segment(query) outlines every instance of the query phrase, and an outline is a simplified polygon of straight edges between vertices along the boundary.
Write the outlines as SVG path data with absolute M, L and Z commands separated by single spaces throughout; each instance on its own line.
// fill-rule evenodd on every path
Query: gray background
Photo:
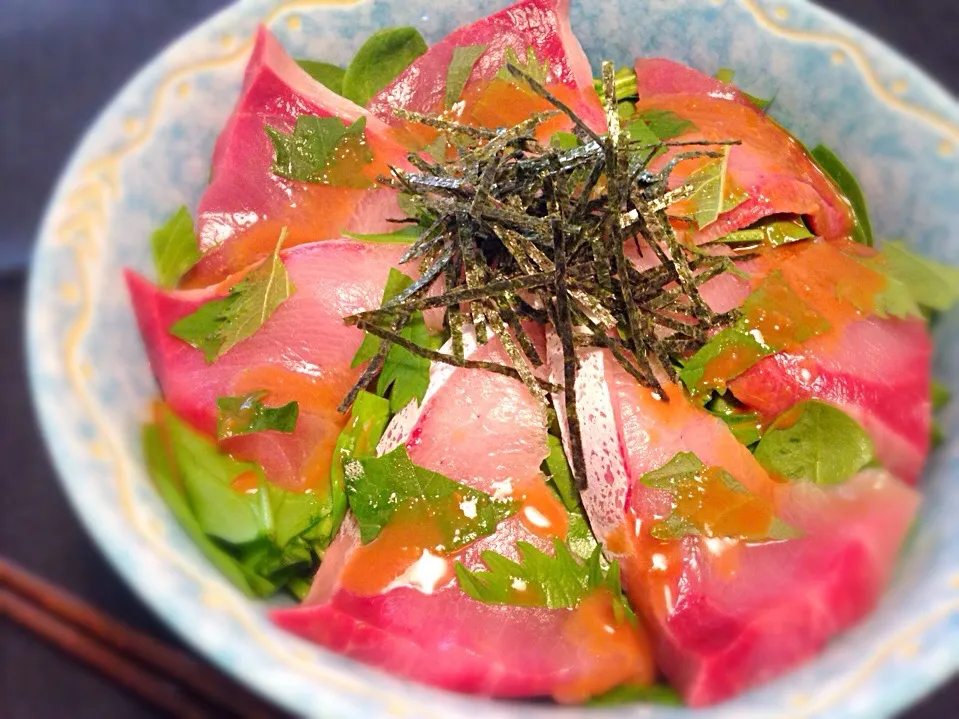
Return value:
M 37 431 L 27 391 L 21 338 L 24 271 L 39 216 L 57 174 L 87 124 L 124 81 L 163 46 L 199 20 L 228 4 L 225 0 L 2 0 L 0 14 L 0 277 L 0 469 L 0 553 L 65 586 L 125 622 L 176 644 L 176 640 L 150 615 L 100 557 L 75 520 L 59 490 Z M 0 715 L 9 719 L 149 717 L 158 715 L 108 682 L 56 652 L 0 617 Z M 820 2 L 859 23 L 912 57 L 955 93 L 959 90 L 959 3 L 954 0 L 825 0 Z M 959 718 L 959 680 L 905 714 L 905 719 Z

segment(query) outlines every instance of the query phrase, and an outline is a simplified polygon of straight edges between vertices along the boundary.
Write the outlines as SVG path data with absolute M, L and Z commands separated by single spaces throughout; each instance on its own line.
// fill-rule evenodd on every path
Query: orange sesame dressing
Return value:
M 651 644 L 641 625 L 634 625 L 624 617 L 616 618 L 613 606 L 613 596 L 608 589 L 599 589 L 583 600 L 570 614 L 563 626 L 564 636 L 582 650 L 596 658 L 588 666 L 588 671 L 554 690 L 553 697 L 560 703 L 578 703 L 627 682 L 643 685 L 650 685 L 656 677 Z

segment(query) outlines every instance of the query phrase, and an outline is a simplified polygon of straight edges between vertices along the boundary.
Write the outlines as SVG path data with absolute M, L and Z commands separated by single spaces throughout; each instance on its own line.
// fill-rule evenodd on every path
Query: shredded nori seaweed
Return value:
M 675 166 L 688 159 L 722 157 L 716 149 L 738 141 L 680 140 L 651 145 L 632 141 L 619 119 L 612 64 L 603 63 L 603 98 L 609 129 L 602 137 L 523 69 L 507 62 L 509 75 L 557 109 L 534 115 L 516 126 L 494 130 L 464 125 L 442 117 L 397 110 L 397 117 L 433 128 L 449 141 L 446 159 L 410 156 L 411 171 L 393 167 L 379 182 L 402 191 L 408 218 L 395 221 L 420 224 L 422 231 L 401 260 L 421 262 L 421 276 L 380 308 L 347 317 L 346 321 L 381 339 L 380 349 L 340 407 L 343 412 L 378 373 L 391 343 L 427 359 L 469 369 L 491 371 L 521 380 L 542 404 L 561 401 L 567 420 L 573 477 L 581 488 L 586 484 L 586 469 L 576 405 L 577 348 L 605 348 L 632 377 L 668 400 L 660 382 L 676 379 L 676 365 L 703 346 L 712 330 L 735 321 L 736 311 L 719 315 L 710 309 L 697 290 L 703 283 L 735 267 L 732 259 L 683 244 L 670 223 L 683 220 L 666 214 L 667 208 L 691 195 L 692 187 L 667 188 Z M 449 353 L 421 347 L 399 334 L 415 312 L 443 307 L 451 341 Z M 551 325 L 563 353 L 563 385 L 544 379 L 544 359 L 523 324 L 528 321 Z M 509 364 L 464 358 L 463 325 L 470 317 L 479 343 L 497 336 L 509 359 Z M 578 145 L 565 149 L 537 141 L 536 132 L 541 123 L 563 113 L 571 122 Z M 639 254 L 651 251 L 660 264 L 639 271 L 625 250 L 629 242 Z M 658 172 L 648 166 L 659 149 L 682 148 Z

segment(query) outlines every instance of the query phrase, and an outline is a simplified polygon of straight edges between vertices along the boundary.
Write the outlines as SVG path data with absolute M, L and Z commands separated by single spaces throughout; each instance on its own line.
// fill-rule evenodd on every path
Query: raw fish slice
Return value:
M 538 62 L 547 66 L 546 85 L 568 103 L 585 122 L 598 131 L 605 130 L 605 118 L 598 99 L 592 88 L 592 73 L 587 59 L 569 24 L 569 0 L 523 0 L 497 13 L 455 31 L 433 46 L 394 81 L 372 98 L 368 106 L 372 113 L 387 123 L 400 124 L 392 110 L 400 108 L 426 113 L 444 112 L 448 69 L 456 48 L 471 46 L 487 46 L 473 67 L 462 96 L 467 99 L 465 114 L 470 116 L 474 102 L 486 106 L 476 110 L 476 118 L 466 118 L 474 124 L 492 127 L 512 125 L 527 119 L 533 111 L 553 108 L 538 101 L 533 102 L 522 93 L 510 93 L 506 87 L 493 88 L 492 94 L 503 96 L 481 98 L 505 64 L 507 49 L 515 52 L 521 64 L 526 64 L 528 50 L 535 52 Z M 453 119 L 463 119 L 463 107 L 453 113 Z
M 642 637 L 627 624 L 615 624 L 608 595 L 598 593 L 574 610 L 492 605 L 475 601 L 462 591 L 451 575 L 454 558 L 473 570 L 483 568 L 480 554 L 487 549 L 517 560 L 515 541 L 522 540 L 550 552 L 550 535 L 564 535 L 566 512 L 545 486 L 539 467 L 547 452 L 544 415 L 520 382 L 491 373 L 467 369 L 442 374 L 409 432 L 401 432 L 412 461 L 473 487 L 502 495 L 522 491 L 527 498 L 519 513 L 499 524 L 496 532 L 473 543 L 452 558 L 418 549 L 417 539 L 400 526 L 388 525 L 372 544 L 360 545 L 355 529 L 348 523 L 337 538 L 318 573 L 305 607 L 273 612 L 278 624 L 319 644 L 406 677 L 443 688 L 493 696 L 552 696 L 561 701 L 578 701 L 627 679 L 652 680 L 652 670 Z M 472 356 L 503 361 L 505 356 L 495 339 Z M 400 549 L 415 548 L 402 559 Z
M 207 434 L 216 433 L 216 399 L 263 389 L 270 391 L 265 401 L 274 405 L 296 400 L 301 410 L 296 429 L 291 435 L 271 431 L 228 439 L 225 447 L 236 456 L 261 463 L 270 479 L 288 488 L 308 488 L 328 472 L 330 452 L 345 419 L 335 408 L 362 370 L 349 368 L 364 333 L 343 324 L 342 317 L 379 306 L 389 270 L 395 266 L 406 246 L 334 241 L 297 246 L 281 253 L 295 291 L 253 336 L 237 345 L 210 365 L 200 351 L 168 333 L 171 326 L 206 302 L 227 292 L 224 287 L 189 291 L 162 291 L 134 272 L 127 272 L 127 280 L 140 328 L 154 372 L 164 396 L 173 411 Z
M 917 483 L 930 446 L 931 402 L 930 396 L 932 341 L 923 322 L 918 320 L 883 319 L 873 317 L 852 323 L 839 332 L 832 332 L 809 341 L 796 351 L 779 353 L 761 361 L 728 385 L 735 397 L 771 420 L 803 400 L 819 399 L 837 406 L 858 420 L 872 437 L 879 460 L 897 477 L 911 485 Z
M 341 237 L 344 230 L 363 232 L 391 231 L 386 218 L 403 216 L 396 203 L 396 194 L 393 190 L 363 188 L 364 177 L 369 184 L 391 164 L 404 163 L 405 151 L 386 136 L 388 128 L 357 106 L 316 82 L 289 57 L 274 36 L 265 27 L 259 29 L 239 103 L 217 140 L 213 158 L 212 180 L 199 203 L 196 227 L 200 250 L 207 254 L 185 280 L 193 288 L 214 283 L 271 252 L 283 227 L 288 228 L 287 247 L 306 242 Z M 337 118 L 348 124 L 366 116 L 365 139 L 374 156 L 373 163 L 357 167 L 359 187 L 344 187 L 288 180 L 273 173 L 274 147 L 264 128 L 269 126 L 288 134 L 293 131 L 298 116 L 306 114 Z
M 747 199 L 695 234 L 695 242 L 702 243 L 748 226 L 767 216 L 777 214 L 795 214 L 805 216 L 816 234 L 830 240 L 844 237 L 852 228 L 852 209 L 832 183 L 814 163 L 802 145 L 735 88 L 682 65 L 664 59 L 638 60 L 636 68 L 640 99 L 636 109 L 640 113 L 651 110 L 671 111 L 697 126 L 674 139 L 741 140 L 742 144 L 729 148 L 728 177 L 735 189 L 749 194 Z M 679 164 L 671 179 L 670 187 L 680 187 L 688 176 L 702 164 L 697 161 L 687 161 Z
M 669 403 L 656 399 L 651 391 L 640 387 L 604 352 L 594 351 L 584 357 L 577 383 L 577 404 L 586 445 L 601 448 L 587 455 L 588 488 L 582 495 L 587 513 L 610 558 L 622 560 L 627 591 L 656 638 L 658 664 L 693 707 L 714 703 L 778 675 L 818 652 L 827 640 L 856 622 L 874 606 L 895 562 L 899 546 L 914 516 L 919 495 L 884 471 L 868 470 L 838 487 L 826 490 L 807 484 L 781 485 L 774 483 L 722 422 L 688 403 L 676 386 L 668 386 Z M 669 514 L 672 504 L 669 494 L 641 485 L 640 478 L 685 450 L 693 452 L 706 464 L 723 467 L 755 494 L 773 504 L 777 516 L 805 534 L 800 539 L 754 544 L 693 536 L 662 542 L 649 536 L 650 525 Z M 550 338 L 550 358 L 554 374 L 561 371 L 556 339 Z

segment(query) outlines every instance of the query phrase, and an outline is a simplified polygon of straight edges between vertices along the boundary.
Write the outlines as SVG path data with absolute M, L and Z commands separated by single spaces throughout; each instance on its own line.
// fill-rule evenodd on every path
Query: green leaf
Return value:
M 567 545 L 572 553 L 584 561 L 588 560 L 594 553 L 598 545 L 597 541 L 583 513 L 582 508 L 578 507 L 574 510 L 569 512 L 569 525 L 566 540 Z
M 682 699 L 678 692 L 670 686 L 662 684 L 647 685 L 629 684 L 623 684 L 589 700 L 587 706 L 607 707 L 625 704 L 644 703 L 679 707 L 683 705 Z
M 688 198 L 693 207 L 693 215 L 698 227 L 702 228 L 716 221 L 720 215 L 733 209 L 743 203 L 749 197 L 744 192 L 732 192 L 727 185 L 727 175 L 729 152 L 728 146 L 723 152 L 723 157 L 711 160 L 688 176 L 687 183 L 694 187 Z
M 679 372 L 680 379 L 694 396 L 707 395 L 715 390 L 721 393 L 725 392 L 727 382 L 740 375 L 763 358 L 774 353 L 772 348 L 760 342 L 749 332 L 740 325 L 720 330 L 688 360 Z
M 332 520 L 334 533 L 345 515 L 347 507 L 346 483 L 344 473 L 345 463 L 350 460 L 374 456 L 378 444 L 387 426 L 390 416 L 389 401 L 362 390 L 357 396 L 351 408 L 350 418 L 338 437 L 334 449 L 331 466 L 330 487 L 332 506 Z
M 762 433 L 761 417 L 758 413 L 745 411 L 727 399 L 721 396 L 716 396 L 704 406 L 706 410 L 726 423 L 738 441 L 747 446 L 753 445 L 761 439 Z
M 587 560 L 579 561 L 562 541 L 553 539 L 555 555 L 550 555 L 523 541 L 515 542 L 521 561 L 516 562 L 488 549 L 480 555 L 489 570 L 471 571 L 458 561 L 455 571 L 461 587 L 469 596 L 484 603 L 526 606 L 542 606 L 552 609 L 575 608 L 587 595 L 604 585 L 605 576 L 600 565 L 601 550 L 598 546 Z
M 866 262 L 870 267 L 884 274 L 889 281 L 887 287 L 877 300 L 877 305 L 886 314 L 899 317 L 906 317 L 912 315 L 923 316 L 916 309 L 916 305 L 941 312 L 950 309 L 959 299 L 959 269 L 923 257 L 911 251 L 904 243 L 897 241 L 888 241 L 883 243 L 880 254 Z
M 458 46 L 453 49 L 450 63 L 447 70 L 445 94 L 445 106 L 448 110 L 459 100 L 473 71 L 474 66 L 480 57 L 487 49 L 488 45 L 472 45 L 468 46 Z
M 579 139 L 574 133 L 563 131 L 556 131 L 550 138 L 550 146 L 556 149 L 563 150 L 572 150 L 581 145 Z
M 671 111 L 665 110 L 649 109 L 640 113 L 638 119 L 642 120 L 659 139 L 664 141 L 669 140 L 694 131 L 698 129 L 695 124 Z
M 309 594 L 312 583 L 311 579 L 307 579 L 302 577 L 292 577 L 287 584 L 287 588 L 299 602 L 304 601 Z
M 226 578 L 247 595 L 253 597 L 265 597 L 274 593 L 277 587 L 271 582 L 250 571 L 235 557 L 226 551 L 206 534 L 177 483 L 175 469 L 162 439 L 160 429 L 155 425 L 147 425 L 143 431 L 142 439 L 147 469 L 158 492 L 176 520 L 201 552 Z
M 160 287 L 173 288 L 187 270 L 191 268 L 201 257 L 193 227 L 193 221 L 186 206 L 181 206 L 164 224 L 154 232 L 151 238 L 152 253 Z
M 429 384 L 430 361 L 396 345 L 391 345 L 377 381 L 376 393 L 382 397 L 389 395 L 391 411 L 395 413 L 402 409 L 412 400 L 422 401 Z M 422 312 L 415 312 L 400 333 L 402 337 L 420 346 L 435 350 L 443 345 L 443 335 L 433 335 L 427 330 Z M 391 269 L 384 291 L 383 305 L 412 284 L 412 279 L 395 269 Z M 351 363 L 354 368 L 370 360 L 376 353 L 382 340 L 368 332 Z
M 366 117 L 360 117 L 351 124 L 346 125 L 336 117 L 319 117 L 311 115 L 299 115 L 293 133 L 288 134 L 271 127 L 264 128 L 274 145 L 274 161 L 271 169 L 274 174 L 291 180 L 345 187 L 366 188 L 372 184 L 359 169 L 373 161 L 373 154 L 365 138 Z
M 299 411 L 298 403 L 293 401 L 279 407 L 271 407 L 263 404 L 262 400 L 268 393 L 265 389 L 240 396 L 218 398 L 217 438 L 221 440 L 226 438 L 264 431 L 273 431 L 292 433 L 295 429 Z
M 638 95 L 637 78 L 634 68 L 627 66 L 623 66 L 616 70 L 614 78 L 615 98 L 620 101 L 638 100 Z M 602 78 L 594 78 L 593 85 L 595 91 L 602 100 L 605 96 L 604 89 L 604 84 Z
M 346 488 L 350 507 L 358 521 L 362 542 L 367 543 L 373 540 L 398 511 L 409 512 L 424 510 L 437 525 L 445 552 L 453 552 L 482 536 L 493 533 L 498 523 L 515 513 L 517 506 L 512 500 L 498 500 L 485 493 L 454 481 L 444 476 L 413 464 L 407 453 L 404 444 L 386 455 L 349 460 L 345 467 Z
M 855 241 L 868 246 L 873 246 L 874 239 L 866 199 L 855 176 L 832 150 L 823 145 L 819 145 L 810 152 L 812 156 L 827 175 L 832 179 L 849 201 L 853 210 L 855 222 L 852 237 Z
M 393 27 L 380 30 L 372 34 L 359 49 L 345 72 L 342 83 L 343 95 L 358 105 L 365 106 L 374 95 L 385 87 L 409 67 L 413 62 L 427 51 L 427 44 L 418 31 L 411 27 Z
M 756 458 L 768 472 L 777 477 L 790 481 L 809 481 L 824 486 L 840 484 L 853 476 L 875 460 L 874 446 L 869 436 L 857 422 L 839 409 L 817 400 L 810 400 L 802 403 L 783 414 L 773 423 L 755 450 Z
M 735 71 L 730 68 L 720 68 L 717 72 L 715 76 L 719 81 L 728 84 L 733 83 L 735 75 Z
M 503 67 L 498 71 L 496 78 L 515 83 L 516 79 L 505 66 L 511 64 L 524 71 L 541 85 L 546 85 L 549 74 L 549 63 L 548 59 L 540 61 L 533 47 L 527 47 L 525 59 L 521 59 L 512 47 L 507 47 L 504 56 Z
M 343 232 L 343 236 L 351 238 L 359 241 L 375 243 L 391 243 L 410 244 L 419 238 L 422 233 L 422 228 L 418 225 L 406 225 L 400 229 L 390 233 L 383 233 L 363 234 L 359 233 Z
M 672 513 L 651 527 L 650 535 L 661 540 L 677 539 L 690 535 L 730 538 L 756 542 L 760 541 L 786 539 L 799 536 L 796 530 L 775 516 L 769 502 L 752 494 L 725 469 L 705 466 L 697 456 L 690 452 L 679 452 L 662 467 L 644 474 L 639 480 L 644 486 L 669 492 L 674 496 Z M 767 527 L 761 529 L 756 526 L 757 518 L 768 517 Z M 743 516 L 748 518 L 744 523 Z
M 343 95 L 343 83 L 346 69 L 330 63 L 302 59 L 296 61 L 298 65 L 310 75 L 315 80 L 326 87 L 333 92 L 339 95 Z
M 931 394 L 932 408 L 934 412 L 938 412 L 945 408 L 950 402 L 952 398 L 952 391 L 947 385 L 937 380 L 932 380 L 931 387 Z
M 181 319 L 171 327 L 170 333 L 204 352 L 207 362 L 213 362 L 239 343 L 255 334 L 281 304 L 295 291 L 279 253 L 286 234 L 285 228 L 273 253 L 267 260 L 232 287 L 226 297 L 207 302 L 195 312 Z
M 791 216 L 773 215 L 762 220 L 748 228 L 732 232 L 715 242 L 732 245 L 745 244 L 764 244 L 769 247 L 774 248 L 787 244 L 815 237 L 801 217 Z
M 549 453 L 545 462 L 550 477 L 566 508 L 571 512 L 577 511 L 579 507 L 579 494 L 574 484 L 570 468 L 564 452 L 562 441 L 553 434 L 547 435 Z

